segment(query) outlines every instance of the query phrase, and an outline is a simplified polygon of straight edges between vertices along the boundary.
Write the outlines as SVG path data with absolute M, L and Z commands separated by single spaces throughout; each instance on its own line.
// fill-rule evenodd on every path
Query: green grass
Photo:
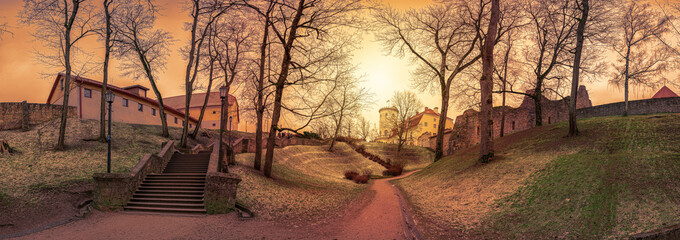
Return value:
M 107 144 L 95 141 L 83 141 L 83 139 L 91 139 L 97 137 L 99 129 L 98 121 L 88 120 L 69 119 L 67 127 L 66 141 L 67 149 L 63 151 L 54 151 L 50 149 L 55 145 L 58 134 L 58 120 L 53 121 L 36 126 L 32 130 L 25 132 L 18 130 L 0 131 L 0 139 L 4 139 L 21 153 L 0 155 L 0 191 L 10 196 L 22 199 L 27 198 L 30 193 L 41 190 L 56 189 L 70 182 L 79 181 L 91 181 L 94 172 L 106 172 L 106 160 Z M 113 123 L 112 150 L 112 172 L 129 172 L 138 162 L 145 153 L 157 153 L 161 148 L 161 144 L 168 139 L 159 136 L 160 132 L 160 126 L 135 125 L 120 123 Z M 171 134 L 178 135 L 179 129 L 171 129 Z
M 467 149 L 434 164 L 410 178 L 399 181 L 397 185 L 405 191 L 419 218 L 423 220 L 426 233 L 432 237 L 446 235 L 444 228 L 453 227 L 470 237 L 512 239 L 539 238 L 566 238 L 570 239 L 597 238 L 621 238 L 634 233 L 647 231 L 680 221 L 680 135 L 680 114 L 664 114 L 650 116 L 608 117 L 579 120 L 580 136 L 572 138 L 565 138 L 568 128 L 567 123 L 560 123 L 537 128 L 495 140 L 497 158 L 491 164 L 481 165 L 476 163 L 478 148 Z M 447 207 L 454 210 L 444 213 L 436 213 Z M 436 202 L 449 199 L 449 203 Z
M 237 161 L 239 165 L 230 168 L 230 172 L 236 173 L 242 177 L 237 196 L 237 201 L 248 207 L 260 218 L 273 220 L 290 219 L 298 219 L 311 220 L 329 216 L 344 208 L 351 201 L 364 191 L 368 185 L 364 184 L 357 184 L 349 180 L 344 179 L 343 171 L 350 170 L 360 172 L 367 171 L 380 174 L 384 168 L 353 151 L 346 143 L 338 143 L 332 152 L 327 151 L 328 146 L 291 146 L 275 150 L 275 155 L 273 167 L 273 179 L 267 178 L 252 168 L 254 155 L 250 153 L 237 155 Z

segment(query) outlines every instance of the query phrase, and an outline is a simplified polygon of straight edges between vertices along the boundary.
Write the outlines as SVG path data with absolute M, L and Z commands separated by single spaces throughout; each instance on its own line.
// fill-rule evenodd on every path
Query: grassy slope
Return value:
M 470 148 L 441 160 L 409 178 L 397 182 L 398 186 L 404 190 L 415 210 L 419 223 L 430 238 L 446 238 L 452 236 L 460 236 L 484 238 L 616 238 L 680 222 L 680 135 L 680 114 L 664 114 L 651 116 L 609 117 L 579 120 L 581 134 L 574 138 L 565 138 L 568 128 L 566 122 L 545 126 L 514 134 L 495 141 L 497 157 L 494 162 L 481 166 L 476 164 L 478 148 Z
M 378 174 L 384 170 L 381 166 L 363 157 L 355 152 L 345 143 L 337 143 L 333 153 L 327 151 L 328 146 L 291 146 L 280 149 L 276 149 L 273 170 L 274 179 L 268 179 L 252 168 L 254 154 L 250 153 L 237 155 L 237 161 L 239 165 L 230 168 L 230 172 L 240 175 L 243 180 L 239 185 L 237 200 L 250 208 L 260 217 L 267 219 L 302 219 L 309 220 L 318 218 L 341 209 L 351 200 L 357 197 L 368 185 L 357 184 L 343 178 L 344 170 L 353 170 L 361 173 L 364 169 Z
M 107 144 L 94 141 L 85 141 L 81 139 L 90 139 L 98 136 L 99 127 L 98 121 L 88 120 L 69 119 L 67 128 L 66 143 L 68 150 L 56 152 L 48 149 L 53 147 L 58 135 L 58 119 L 35 127 L 31 131 L 23 132 L 19 130 L 0 131 L 0 139 L 7 139 L 10 145 L 20 151 L 20 154 L 0 155 L 0 196 L 12 197 L 21 199 L 30 198 L 32 190 L 39 190 L 45 188 L 54 188 L 72 181 L 90 181 L 93 173 L 106 171 L 106 160 Z M 139 159 L 146 153 L 155 153 L 159 151 L 162 143 L 168 140 L 159 136 L 160 132 L 160 126 L 133 125 L 118 123 L 113 123 L 112 162 L 112 172 L 127 172 L 138 163 Z M 38 141 L 38 130 L 42 131 L 41 145 Z M 172 134 L 178 133 L 178 129 L 171 129 Z
M 405 171 L 410 171 L 423 168 L 427 166 L 433 162 L 434 154 L 433 152 L 425 148 L 421 147 L 407 145 L 403 146 L 402 152 L 397 156 L 396 152 L 397 144 L 369 143 L 363 143 L 363 144 L 368 152 L 375 154 L 384 159 L 390 159 L 394 161 L 401 161 L 406 163 L 405 167 Z

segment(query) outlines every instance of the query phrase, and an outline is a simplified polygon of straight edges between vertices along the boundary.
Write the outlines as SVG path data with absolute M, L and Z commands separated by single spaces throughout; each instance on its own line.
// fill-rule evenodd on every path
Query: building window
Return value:
M 214 123 L 211 125 L 214 127 L 217 125 Z
M 176 116 L 174 119 L 174 123 L 177 124 L 178 123 L 178 119 Z
M 84 89 L 84 97 L 89 98 L 91 98 L 92 97 L 91 92 L 91 90 L 89 89 Z
M 433 127 L 436 128 L 437 128 L 437 124 L 433 124 Z
M 435 117 L 434 122 L 437 122 L 437 119 Z
M 480 135 L 480 128 L 481 127 L 477 126 L 477 134 Z
M 548 124 L 551 124 L 551 117 L 548 117 Z
M 189 124 L 189 128 L 192 128 L 193 127 L 192 124 Z
M 124 107 L 128 107 L 128 99 L 123 98 L 122 102 L 122 106 Z
M 143 112 L 143 105 L 140 103 L 138 103 L 138 111 Z
M 64 80 L 60 80 L 60 90 L 63 91 L 64 89 Z
M 156 109 L 152 108 L 151 111 L 152 109 L 152 115 L 155 116 L 156 116 Z
M 216 114 L 216 111 L 213 111 L 213 114 Z
M 182 122 L 182 125 L 186 124 L 185 123 L 184 119 Z
M 515 130 L 515 121 L 512 121 L 512 130 Z
M 425 121 L 424 126 L 427 127 L 427 122 L 426 123 Z

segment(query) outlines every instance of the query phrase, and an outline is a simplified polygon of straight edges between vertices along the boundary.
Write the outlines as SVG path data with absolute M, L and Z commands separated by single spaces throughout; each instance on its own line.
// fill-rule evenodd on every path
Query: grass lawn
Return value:
M 509 135 L 495 140 L 497 157 L 490 164 L 480 165 L 476 163 L 478 147 L 466 149 L 433 164 L 409 178 L 397 181 L 397 185 L 406 193 L 420 226 L 429 238 L 444 238 L 454 236 L 476 238 L 527 239 L 564 238 L 572 239 L 593 238 L 621 238 L 634 233 L 642 232 L 680 222 L 680 135 L 680 114 L 663 114 L 622 117 L 606 117 L 579 120 L 580 136 L 573 138 L 565 138 L 569 125 L 565 122 L 545 126 Z
M 83 139 L 91 139 L 98 136 L 99 128 L 98 121 L 88 120 L 69 119 L 67 127 L 66 141 L 67 151 L 51 151 L 57 140 L 59 119 L 36 126 L 32 130 L 25 132 L 18 130 L 0 131 L 0 139 L 4 139 L 20 153 L 0 155 L 0 198 L 17 198 L 31 201 L 34 196 L 30 193 L 38 190 L 56 188 L 74 181 L 92 181 L 93 172 L 106 172 L 106 160 L 107 144 L 96 141 L 83 141 Z M 112 172 L 129 172 L 138 162 L 145 153 L 157 153 L 161 148 L 161 143 L 169 140 L 160 136 L 160 126 L 136 125 L 117 123 L 113 123 L 112 130 Z M 171 135 L 179 135 L 179 129 L 171 129 Z
M 237 159 L 238 165 L 230 168 L 230 172 L 236 173 L 242 177 L 237 196 L 237 201 L 249 207 L 259 217 L 272 220 L 287 219 L 294 219 L 311 220 L 327 216 L 340 210 L 359 195 L 369 185 L 365 184 L 357 184 L 344 178 L 343 172 L 347 170 L 353 170 L 358 172 L 369 171 L 375 174 L 381 173 L 385 168 L 363 157 L 354 151 L 346 143 L 336 143 L 333 153 L 327 151 L 328 146 L 290 146 L 275 150 L 275 156 L 273 164 L 273 179 L 269 179 L 252 168 L 254 153 L 238 154 Z

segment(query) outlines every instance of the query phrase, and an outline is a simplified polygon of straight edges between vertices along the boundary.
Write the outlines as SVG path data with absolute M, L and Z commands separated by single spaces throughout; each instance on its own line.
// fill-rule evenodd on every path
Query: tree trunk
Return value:
M 444 154 L 443 153 L 443 139 L 446 125 L 445 127 L 448 111 L 449 98 L 450 90 L 450 86 L 448 85 L 442 89 L 442 94 L 441 111 L 440 116 L 438 122 L 438 126 L 436 140 L 435 152 L 435 156 L 434 160 L 435 162 L 442 158 Z
M 266 52 L 268 44 L 269 24 L 269 18 L 267 15 L 265 18 L 265 26 L 263 34 L 262 42 L 260 48 L 260 57 L 259 76 L 257 84 L 257 94 L 256 113 L 257 117 L 255 143 L 256 147 L 255 152 L 254 165 L 254 169 L 260 170 L 261 166 L 262 152 L 262 138 L 263 132 L 262 130 L 263 126 L 264 102 L 263 104 L 264 94 L 263 95 L 264 87 L 264 75 Z
M 573 68 L 571 95 L 569 107 L 569 131 L 568 136 L 574 136 L 578 135 L 578 131 L 576 119 L 576 107 L 578 92 L 581 57 L 584 39 L 584 35 L 585 27 L 588 16 L 589 9 L 589 5 L 588 0 L 582 0 L 582 15 L 578 23 L 576 39 L 576 45 L 574 61 Z
M 493 156 L 493 122 L 492 118 L 493 102 L 492 98 L 493 84 L 492 78 L 494 65 L 493 62 L 494 41 L 497 33 L 497 24 L 499 20 L 499 0 L 492 0 L 491 16 L 483 48 L 483 52 L 482 61 L 483 65 L 482 76 L 480 80 L 481 92 L 481 105 L 479 123 L 481 132 L 480 153 L 480 159 L 482 163 L 490 161 Z
M 71 69 L 70 54 L 72 44 L 71 39 L 71 29 L 76 18 L 77 13 L 79 9 L 79 2 L 74 2 L 72 12 L 70 16 L 68 14 L 68 5 L 64 6 L 65 12 L 64 47 L 64 63 L 65 67 L 64 88 L 64 92 L 62 108 L 62 112 L 57 145 L 55 146 L 55 150 L 65 150 L 65 134 L 68 116 L 68 108 L 70 92 Z
M 186 139 L 188 134 L 189 116 L 189 111 L 191 98 L 191 94 L 193 90 L 192 82 L 190 81 L 191 75 L 191 69 L 194 64 L 194 53 L 196 50 L 196 30 L 198 22 L 199 8 L 198 3 L 194 3 L 192 11 L 192 15 L 193 19 L 191 31 L 190 49 L 188 57 L 188 63 L 186 68 L 185 79 L 185 120 L 183 124 L 183 128 L 181 137 L 180 142 L 180 148 L 187 148 L 187 143 Z
M 277 80 L 275 94 L 275 99 L 270 130 L 267 145 L 267 151 L 265 157 L 264 176 L 271 178 L 271 172 L 273 160 L 274 149 L 276 133 L 278 126 L 282 104 L 281 101 L 286 79 L 287 79 L 291 62 L 291 51 L 293 47 L 293 44 L 297 36 L 297 30 L 304 8 L 305 0 L 300 0 L 299 3 L 296 14 L 291 24 L 291 28 L 286 42 L 284 46 L 284 52 L 281 67 L 281 71 Z
M 111 32 L 111 18 L 109 6 L 111 0 L 104 0 L 103 3 L 106 23 L 105 44 L 105 53 L 103 65 L 103 80 L 100 97 L 100 127 L 99 142 L 106 142 L 106 108 L 105 93 L 107 92 L 108 76 L 109 61 L 111 48 L 110 44 Z
M 629 102 L 629 67 L 631 46 L 628 43 L 625 61 L 625 71 L 624 75 L 625 79 L 624 86 L 624 94 L 625 98 L 624 103 L 625 101 L 623 117 L 628 116 L 628 112 L 629 108 L 628 104 Z
M 507 79 L 508 65 L 510 52 L 511 52 L 512 45 L 510 42 L 508 43 L 508 47 L 506 50 L 504 58 L 504 63 L 503 76 L 501 80 L 502 82 L 502 105 L 501 114 L 500 133 L 500 137 L 504 136 L 505 129 L 506 109 L 506 97 Z M 507 41 L 511 41 L 510 37 L 509 36 Z
M 341 122 L 342 124 L 343 115 L 342 110 L 340 113 L 339 120 L 336 124 L 336 128 L 332 139 L 330 145 L 329 150 L 327 151 L 332 151 L 337 137 L 340 129 L 342 125 Z
M 191 135 L 191 138 L 194 139 L 197 137 L 199 129 L 202 123 L 202 118 L 203 120 L 205 110 L 207 106 L 210 94 L 212 84 L 213 80 L 214 63 L 215 62 L 211 61 L 209 69 L 209 82 L 207 88 L 205 99 L 201 109 L 196 127 Z

